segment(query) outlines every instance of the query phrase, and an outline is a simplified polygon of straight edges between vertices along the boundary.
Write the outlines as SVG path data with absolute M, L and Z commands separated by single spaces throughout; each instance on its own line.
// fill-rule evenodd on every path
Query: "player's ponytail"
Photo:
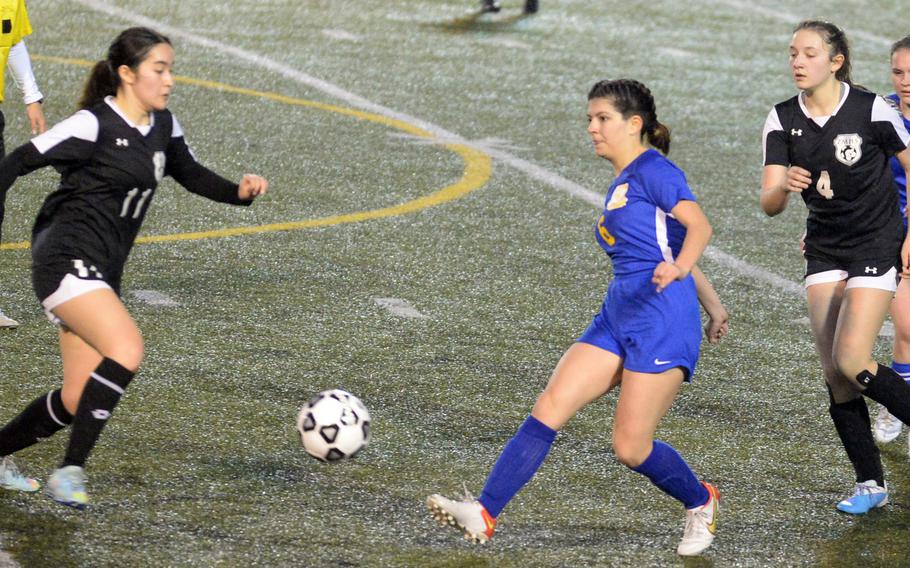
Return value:
M 627 120 L 634 115 L 638 115 L 642 120 L 642 136 L 647 138 L 648 143 L 665 155 L 669 153 L 671 137 L 669 128 L 657 120 L 656 107 L 653 96 L 648 88 L 640 82 L 632 79 L 602 80 L 593 86 L 589 92 L 588 97 L 589 101 L 596 98 L 607 98 L 616 110 Z
M 838 55 L 842 55 L 844 59 L 843 63 L 839 69 L 835 72 L 835 78 L 852 86 L 854 85 L 851 76 L 851 59 L 849 42 L 844 31 L 833 23 L 827 21 L 817 20 L 804 20 L 797 25 L 793 33 L 803 30 L 808 30 L 815 31 L 829 47 L 829 56 L 831 60 Z
M 669 128 L 655 119 L 655 117 L 652 129 L 647 134 L 649 144 L 665 155 L 667 155 L 669 151 L 671 138 Z
M 122 31 L 110 46 L 106 58 L 96 63 L 85 85 L 79 105 L 81 109 L 91 108 L 102 102 L 106 96 L 115 96 L 120 85 L 119 69 L 123 64 L 135 71 L 155 46 L 162 43 L 171 44 L 170 40 L 165 36 L 153 30 L 143 27 L 135 27 Z
M 106 96 L 115 94 L 119 83 L 119 78 L 114 73 L 107 59 L 97 62 L 93 68 L 83 91 L 82 97 L 79 103 L 79 109 L 87 109 L 93 107 L 102 101 Z

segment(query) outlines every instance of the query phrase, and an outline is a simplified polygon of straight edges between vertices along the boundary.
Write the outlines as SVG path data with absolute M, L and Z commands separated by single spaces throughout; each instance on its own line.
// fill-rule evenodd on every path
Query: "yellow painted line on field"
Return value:
M 137 243 L 151 243 L 171 241 L 207 239 L 279 231 L 297 230 L 364 221 L 412 213 L 459 198 L 483 186 L 490 179 L 492 168 L 491 158 L 487 154 L 465 145 L 449 143 L 442 146 L 462 157 L 465 165 L 462 177 L 455 183 L 430 194 L 397 205 L 371 210 L 334 215 L 320 218 L 214 230 L 138 237 Z M 272 100 L 280 103 L 311 108 L 339 114 L 384 125 L 420 137 L 431 139 L 433 135 L 409 123 L 384 116 L 354 109 L 224 84 L 217 82 L 178 76 L 176 82 L 232 93 Z M 37 55 L 32 55 L 35 60 L 89 67 L 94 66 L 93 62 L 83 60 Z M 0 244 L 0 250 L 29 249 L 29 242 Z

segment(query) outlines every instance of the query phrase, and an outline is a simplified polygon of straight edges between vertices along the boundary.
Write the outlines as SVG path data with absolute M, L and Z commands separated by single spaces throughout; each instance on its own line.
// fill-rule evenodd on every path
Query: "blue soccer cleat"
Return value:
M 864 514 L 874 508 L 882 507 L 887 504 L 888 498 L 887 483 L 882 487 L 877 484 L 875 480 L 869 480 L 864 482 L 856 484 L 854 494 L 838 503 L 836 507 L 840 511 L 851 514 L 858 515 Z
M 56 469 L 47 481 L 46 494 L 51 498 L 59 503 L 78 509 L 84 509 L 88 502 L 88 498 L 85 488 L 86 476 L 82 467 L 71 465 Z

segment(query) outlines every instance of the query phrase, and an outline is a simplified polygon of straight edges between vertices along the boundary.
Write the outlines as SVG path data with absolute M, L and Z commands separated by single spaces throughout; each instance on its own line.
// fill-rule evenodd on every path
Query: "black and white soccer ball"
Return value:
M 341 389 L 322 391 L 301 407 L 296 424 L 304 447 L 309 454 L 323 462 L 334 462 L 355 456 L 370 441 L 370 415 L 365 405 L 355 396 Z

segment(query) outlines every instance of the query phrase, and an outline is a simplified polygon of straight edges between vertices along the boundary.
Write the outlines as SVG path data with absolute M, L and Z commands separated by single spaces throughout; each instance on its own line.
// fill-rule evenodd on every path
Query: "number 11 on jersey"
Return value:
M 139 194 L 139 188 L 134 188 L 127 193 L 122 206 L 120 214 L 120 217 L 126 217 L 129 211 L 132 200 Z M 138 219 L 140 215 L 143 206 L 148 197 L 152 193 L 153 189 L 147 189 L 142 192 L 140 197 L 136 205 L 132 218 L 134 219 Z

